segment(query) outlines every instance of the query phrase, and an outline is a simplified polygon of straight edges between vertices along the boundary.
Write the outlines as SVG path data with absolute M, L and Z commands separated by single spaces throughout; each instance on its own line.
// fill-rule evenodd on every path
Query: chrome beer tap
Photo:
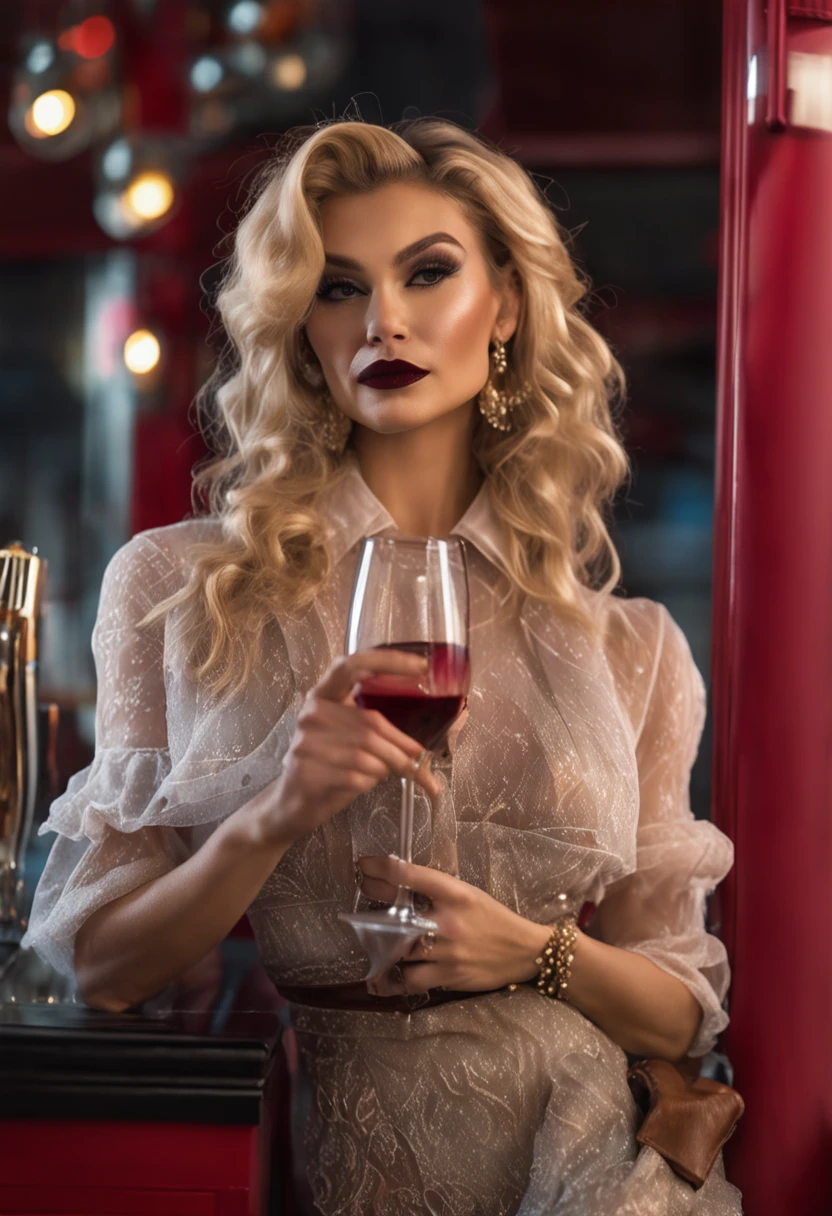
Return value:
M 34 817 L 40 767 L 37 687 L 39 626 L 47 563 L 37 555 L 37 548 L 29 552 L 19 542 L 12 542 L 0 552 L 0 942 L 19 940 L 25 927 L 22 922 L 23 864 Z

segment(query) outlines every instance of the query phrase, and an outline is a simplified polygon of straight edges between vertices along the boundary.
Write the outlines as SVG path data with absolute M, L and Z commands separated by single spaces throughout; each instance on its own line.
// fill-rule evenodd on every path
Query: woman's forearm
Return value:
M 279 842 L 265 836 L 261 826 L 262 794 L 227 818 L 194 854 L 170 872 L 103 906 L 90 916 L 80 928 L 75 941 L 75 970 L 81 996 L 93 1007 L 119 1012 L 154 995 L 216 947 L 245 913 L 292 841 Z
M 702 1007 L 685 984 L 640 954 L 604 943 L 579 931 L 567 991 L 569 1001 L 604 1031 L 628 1053 L 677 1060 L 686 1054 L 695 1037 L 702 1019 Z M 548 940 L 552 929 L 529 921 L 527 954 L 533 950 L 536 958 Z M 520 978 L 527 981 L 537 975 L 538 969 L 532 960 Z

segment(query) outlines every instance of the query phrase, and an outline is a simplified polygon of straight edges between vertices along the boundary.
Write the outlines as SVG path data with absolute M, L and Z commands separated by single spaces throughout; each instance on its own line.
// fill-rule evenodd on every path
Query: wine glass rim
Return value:
M 464 547 L 464 538 L 456 536 L 452 536 L 440 538 L 431 536 L 423 538 L 415 537 L 389 536 L 380 536 L 372 535 L 363 537 L 365 543 L 405 546 L 416 548 L 424 548 L 433 544 L 455 544 Z

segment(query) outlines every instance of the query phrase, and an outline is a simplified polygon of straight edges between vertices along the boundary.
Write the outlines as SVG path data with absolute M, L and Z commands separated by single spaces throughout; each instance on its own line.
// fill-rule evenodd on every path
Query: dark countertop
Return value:
M 0 1118 L 125 1119 L 256 1125 L 261 1121 L 264 1092 L 278 1057 L 282 1031 L 288 1023 L 283 1003 L 258 962 L 253 941 L 229 938 L 180 981 L 142 1005 L 120 1014 L 92 1010 L 83 1003 L 72 981 L 56 973 L 31 951 L 18 951 L 0 967 Z

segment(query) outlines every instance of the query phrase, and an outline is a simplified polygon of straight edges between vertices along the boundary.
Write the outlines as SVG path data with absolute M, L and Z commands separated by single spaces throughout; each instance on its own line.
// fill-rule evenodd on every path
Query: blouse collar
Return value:
M 326 513 L 333 527 L 332 544 L 333 563 L 337 565 L 345 554 L 364 536 L 400 531 L 391 514 L 370 489 L 360 472 L 356 458 L 351 455 L 348 459 L 348 471 L 328 495 Z M 503 526 L 492 505 L 486 479 L 462 517 L 452 530 L 451 535 L 459 536 L 473 544 L 489 561 L 507 574 Z

